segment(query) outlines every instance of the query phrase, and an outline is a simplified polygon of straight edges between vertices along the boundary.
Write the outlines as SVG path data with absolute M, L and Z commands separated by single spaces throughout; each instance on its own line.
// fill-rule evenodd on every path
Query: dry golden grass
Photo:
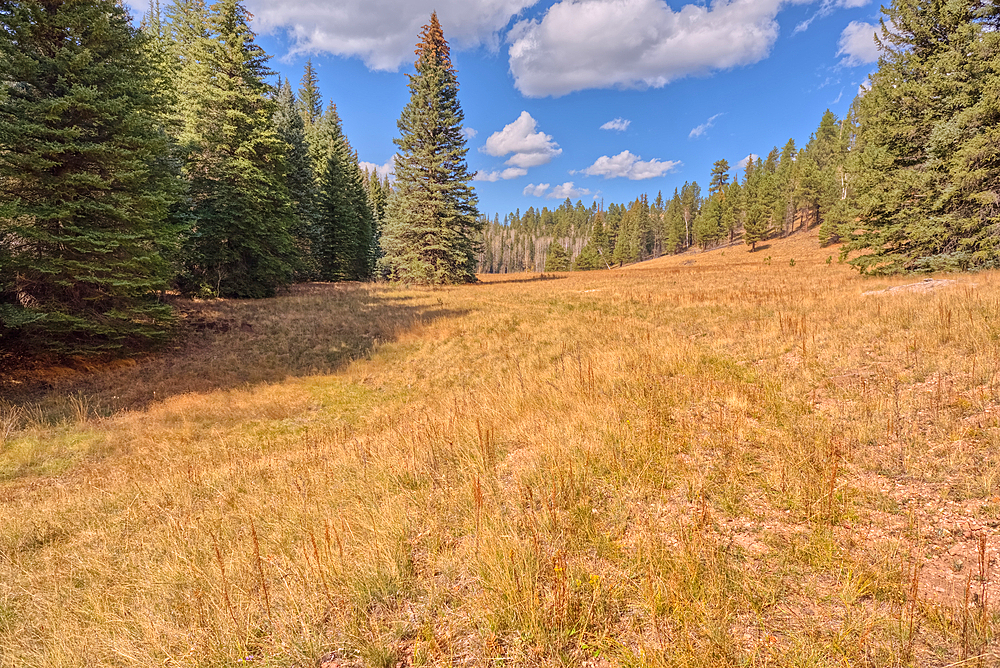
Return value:
M 0 666 L 498 666 L 976 666 L 1000 662 L 997 553 L 1000 522 L 1000 318 L 1000 274 L 959 275 L 925 290 L 863 294 L 920 279 L 861 279 L 802 233 L 749 254 L 743 246 L 667 258 L 620 270 L 550 277 L 486 277 L 481 285 L 430 290 L 369 286 L 312 286 L 269 302 L 214 302 L 192 317 L 216 324 L 176 351 L 132 366 L 82 376 L 53 372 L 46 395 L 11 395 L 0 415 Z

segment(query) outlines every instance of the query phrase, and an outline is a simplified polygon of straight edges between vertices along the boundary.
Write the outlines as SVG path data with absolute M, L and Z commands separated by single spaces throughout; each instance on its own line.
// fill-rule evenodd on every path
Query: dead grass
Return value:
M 483 665 L 550 666 L 997 666 L 1000 470 L 998 386 L 1000 291 L 997 274 L 958 276 L 934 290 L 867 293 L 917 280 L 858 278 L 810 235 L 799 234 L 753 253 L 737 247 L 667 258 L 620 270 L 553 277 L 490 277 L 480 286 L 406 291 L 385 286 L 313 286 L 274 301 L 211 303 L 190 316 L 202 330 L 179 350 L 127 367 L 86 374 L 60 372 L 49 390 L 10 394 L 0 417 L 0 666 L 312 666 Z

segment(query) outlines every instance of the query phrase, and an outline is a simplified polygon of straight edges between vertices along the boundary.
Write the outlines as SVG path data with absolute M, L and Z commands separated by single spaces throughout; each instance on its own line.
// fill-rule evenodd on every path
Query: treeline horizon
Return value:
M 766 157 L 749 156 L 740 176 L 725 159 L 715 162 L 705 193 L 697 181 L 686 182 L 666 200 L 661 190 L 654 196 L 644 193 L 624 204 L 594 202 L 589 206 L 567 199 L 555 209 L 529 207 L 523 214 L 518 210 L 485 222 L 483 248 L 479 264 L 480 273 L 498 273 L 587 270 L 609 268 L 683 252 L 695 247 L 703 250 L 742 240 L 753 249 L 762 241 L 784 236 L 794 231 L 819 226 L 821 243 L 840 240 L 849 205 L 843 186 L 846 160 L 857 131 L 852 112 L 842 119 L 826 109 L 818 127 L 801 150 L 792 138 L 780 149 L 773 147 Z
M 590 269 L 644 260 L 697 247 L 706 248 L 740 239 L 754 249 L 758 243 L 801 227 L 819 226 L 820 243 L 843 242 L 839 256 L 864 274 L 992 269 L 1000 266 L 1000 7 L 986 0 L 965 0 L 947 5 L 926 0 L 895 0 L 883 10 L 880 36 L 875 36 L 881 54 L 877 68 L 842 120 L 827 109 L 805 146 L 798 150 L 793 139 L 746 164 L 743 174 L 731 175 L 727 160 L 716 161 L 705 192 L 695 180 L 674 191 L 672 196 L 642 194 L 626 205 L 609 205 L 606 210 L 566 202 L 557 209 L 510 214 L 487 225 L 480 265 L 483 271 Z

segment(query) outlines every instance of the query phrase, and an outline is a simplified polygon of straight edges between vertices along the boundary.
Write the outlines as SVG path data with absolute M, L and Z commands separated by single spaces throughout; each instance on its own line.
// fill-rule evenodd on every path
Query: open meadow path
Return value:
M 299 286 L 279 299 L 186 304 L 187 336 L 174 350 L 112 368 L 39 370 L 3 379 L 0 413 L 0 668 L 128 666 L 996 666 L 1000 657 L 1000 274 L 953 275 L 925 289 L 891 290 L 924 277 L 862 278 L 805 232 L 751 251 L 742 246 L 664 258 L 620 269 L 555 275 L 483 276 L 481 284 L 435 289 L 356 284 Z

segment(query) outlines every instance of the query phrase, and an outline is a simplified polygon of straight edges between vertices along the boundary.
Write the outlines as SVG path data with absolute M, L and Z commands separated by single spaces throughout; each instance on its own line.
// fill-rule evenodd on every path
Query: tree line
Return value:
M 399 280 L 450 282 L 474 279 L 478 211 L 467 171 L 455 72 L 436 14 L 420 36 L 416 75 L 410 75 L 411 101 L 401 115 L 397 185 L 361 169 L 333 101 L 324 103 L 312 63 L 308 62 L 296 92 L 288 79 L 269 84 L 274 75 L 250 25 L 251 16 L 239 0 L 174 0 L 162 9 L 157 2 L 137 28 L 123 5 L 113 0 L 44 0 L 0 6 L 0 353 L 40 351 L 61 355 L 141 350 L 168 337 L 174 313 L 164 297 L 169 290 L 196 297 L 262 298 L 295 281 L 365 281 L 377 274 Z
M 1000 5 L 984 0 L 942 3 L 931 0 L 896 0 L 884 9 L 879 34 L 880 62 L 843 119 L 827 110 L 804 147 L 798 150 L 793 139 L 763 157 L 749 156 L 741 174 L 732 174 L 728 160 L 716 161 L 704 193 L 696 182 L 687 183 L 667 201 L 659 193 L 652 203 L 645 194 L 626 205 L 612 205 L 594 215 L 587 244 L 551 237 L 546 231 L 534 238 L 517 216 L 492 225 L 487 240 L 508 252 L 511 244 L 530 249 L 545 244 L 548 265 L 565 269 L 598 268 L 742 240 L 753 249 L 764 240 L 816 225 L 822 245 L 841 241 L 840 256 L 863 273 L 990 269 L 1000 266 L 1000 85 Z
M 725 158 L 715 162 L 704 193 L 697 181 L 686 182 L 667 199 L 659 191 L 652 200 L 645 193 L 629 203 L 584 207 L 582 200 L 574 206 L 568 199 L 555 210 L 530 208 L 523 215 L 518 211 L 486 223 L 480 269 L 484 273 L 585 270 L 607 268 L 682 252 L 694 247 L 706 249 L 741 240 L 753 248 L 764 240 L 818 225 L 822 243 L 839 240 L 851 213 L 846 184 L 848 155 L 857 133 L 853 112 L 841 120 L 828 109 L 803 149 L 797 149 L 793 138 L 781 149 L 773 148 L 766 157 L 748 156 L 741 175 L 733 172 Z

